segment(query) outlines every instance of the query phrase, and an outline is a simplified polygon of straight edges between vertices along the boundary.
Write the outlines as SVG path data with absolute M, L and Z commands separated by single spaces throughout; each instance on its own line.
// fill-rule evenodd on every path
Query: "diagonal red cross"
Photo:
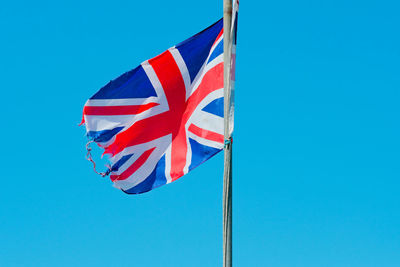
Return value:
M 181 73 L 170 51 L 166 51 L 160 55 L 150 60 L 149 63 L 154 70 L 163 88 L 169 106 L 169 110 L 160 114 L 149 117 L 136 122 L 128 129 L 116 135 L 115 141 L 105 148 L 105 154 L 110 154 L 113 156 L 117 154 L 127 147 L 149 142 L 172 133 L 171 158 L 171 170 L 170 174 L 173 181 L 180 177 L 184 174 L 184 168 L 186 164 L 187 144 L 187 134 L 185 126 L 195 110 L 195 109 L 206 96 L 212 92 L 223 87 L 223 63 L 218 64 L 205 74 L 200 85 L 186 101 L 185 85 Z M 143 165 L 154 149 L 153 148 L 143 153 L 123 174 L 110 176 L 112 180 L 122 180 L 127 178 Z M 216 141 L 223 142 L 223 136 L 219 134 L 198 127 L 192 124 L 189 130 L 204 138 Z

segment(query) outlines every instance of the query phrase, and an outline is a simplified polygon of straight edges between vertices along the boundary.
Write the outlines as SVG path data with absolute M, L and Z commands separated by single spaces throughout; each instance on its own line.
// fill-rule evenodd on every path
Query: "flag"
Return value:
M 84 106 L 82 123 L 85 123 L 88 139 L 104 149 L 104 154 L 109 155 L 110 165 L 104 175 L 109 175 L 115 186 L 125 192 L 131 194 L 143 193 L 178 179 L 223 149 L 224 144 L 223 113 L 223 20 L 221 19 L 206 29 L 155 57 L 145 61 L 134 69 L 111 81 L 90 98 Z

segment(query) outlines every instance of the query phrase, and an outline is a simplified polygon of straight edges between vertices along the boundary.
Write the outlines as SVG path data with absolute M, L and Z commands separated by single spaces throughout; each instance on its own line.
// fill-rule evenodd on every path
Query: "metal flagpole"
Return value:
M 223 0 L 223 22 L 224 34 L 223 38 L 224 42 L 224 114 L 224 137 L 225 141 L 224 154 L 224 167 L 223 190 L 223 267 L 232 267 L 232 146 L 229 121 L 231 97 L 231 85 L 230 87 L 231 79 L 230 75 L 231 73 L 231 59 L 232 45 L 231 32 L 232 10 L 232 0 Z

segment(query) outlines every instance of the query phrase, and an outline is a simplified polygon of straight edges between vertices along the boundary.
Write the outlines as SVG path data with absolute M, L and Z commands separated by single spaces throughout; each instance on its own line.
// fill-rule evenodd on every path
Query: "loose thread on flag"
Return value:
M 86 159 L 91 162 L 92 162 L 94 171 L 97 174 L 103 177 L 107 176 L 111 172 L 111 168 L 108 166 L 107 165 L 108 169 L 106 172 L 100 172 L 100 173 L 96 171 L 96 164 L 92 157 L 91 153 L 92 147 L 91 149 L 90 144 L 94 142 L 95 141 L 90 141 L 86 144 L 87 156 L 86 154 Z

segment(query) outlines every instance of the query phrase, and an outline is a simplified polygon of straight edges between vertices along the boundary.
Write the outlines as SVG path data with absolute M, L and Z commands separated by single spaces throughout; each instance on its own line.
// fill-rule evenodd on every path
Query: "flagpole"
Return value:
M 224 42 L 224 117 L 224 137 L 225 141 L 224 154 L 224 166 L 223 189 L 223 267 L 232 267 L 232 145 L 230 133 L 229 117 L 231 97 L 231 79 L 230 75 L 231 71 L 231 54 L 232 48 L 231 31 L 232 9 L 232 0 L 223 0 L 223 4 Z

